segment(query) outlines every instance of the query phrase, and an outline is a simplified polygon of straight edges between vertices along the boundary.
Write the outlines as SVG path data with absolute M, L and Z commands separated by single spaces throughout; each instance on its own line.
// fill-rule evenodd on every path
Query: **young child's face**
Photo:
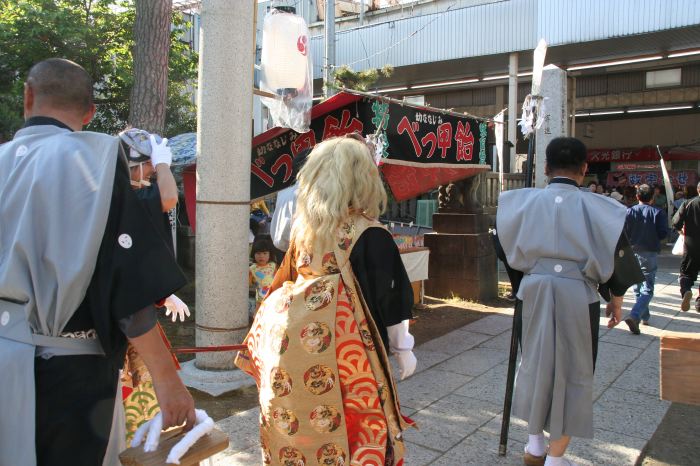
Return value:
M 254 254 L 254 258 L 256 263 L 259 265 L 264 265 L 268 263 L 270 258 L 270 253 L 267 251 L 259 251 Z

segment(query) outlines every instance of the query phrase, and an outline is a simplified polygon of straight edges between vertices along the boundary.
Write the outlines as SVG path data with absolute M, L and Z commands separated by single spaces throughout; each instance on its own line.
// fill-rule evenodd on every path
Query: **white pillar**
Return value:
M 509 149 L 510 159 L 510 173 L 516 173 L 516 154 L 517 132 L 517 118 L 519 118 L 521 113 L 518 105 L 518 101 L 517 97 L 518 93 L 518 52 L 509 54 L 509 73 L 508 96 L 508 123 L 507 140 L 513 144 Z
M 541 86 L 541 94 L 544 98 L 545 112 L 540 116 L 545 120 L 536 135 L 535 182 L 535 187 L 544 187 L 546 178 L 544 174 L 545 160 L 545 150 L 550 141 L 557 137 L 569 135 L 567 92 L 567 79 L 566 72 L 554 65 L 549 65 L 544 67 Z
M 239 1 L 234 8 L 229 0 L 203 0 L 201 6 L 201 46 L 199 59 L 198 104 L 196 275 L 196 342 L 198 346 L 228 345 L 242 342 L 248 327 L 248 235 L 249 225 L 252 95 L 254 55 L 254 9 L 257 5 L 252 1 Z M 197 354 L 196 367 L 200 369 L 229 369 L 233 367 L 233 352 Z
M 325 18 L 324 25 L 324 30 L 325 52 L 323 73 L 323 95 L 327 98 L 337 93 L 336 90 L 330 87 L 333 80 L 335 61 L 335 0 L 326 0 Z

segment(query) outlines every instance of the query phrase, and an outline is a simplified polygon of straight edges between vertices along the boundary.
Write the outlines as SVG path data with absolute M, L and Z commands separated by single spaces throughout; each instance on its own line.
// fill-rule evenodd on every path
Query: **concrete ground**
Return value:
M 403 412 L 416 420 L 421 429 L 407 431 L 407 465 L 521 465 L 524 443 L 527 439 L 525 423 L 512 418 L 507 457 L 497 456 L 512 317 L 503 313 L 490 315 L 418 346 L 414 352 L 419 361 L 416 374 L 398 384 Z M 650 453 L 663 456 L 664 449 L 673 448 L 673 430 L 650 442 L 672 404 L 659 399 L 659 335 L 665 330 L 700 332 L 700 314 L 693 311 L 681 314 L 677 275 L 679 258 L 664 254 L 660 259 L 650 326 L 642 326 L 642 335 L 632 335 L 624 324 L 608 331 L 606 325 L 607 319 L 601 316 L 600 341 L 594 388 L 595 440 L 574 439 L 568 451 L 569 458 L 581 465 L 630 465 L 694 464 L 683 459 L 668 462 L 650 457 Z M 253 408 L 217 422 L 220 429 L 230 434 L 230 449 L 214 457 L 215 465 L 261 465 L 258 443 L 258 408 Z M 625 296 L 624 312 L 629 312 L 634 301 L 631 291 Z M 665 448 L 660 442 L 671 443 Z

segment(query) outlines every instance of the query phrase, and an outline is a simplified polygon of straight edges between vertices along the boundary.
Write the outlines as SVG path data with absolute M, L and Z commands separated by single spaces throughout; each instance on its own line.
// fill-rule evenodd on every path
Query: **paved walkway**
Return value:
M 420 346 L 414 351 L 419 362 L 416 374 L 398 385 L 404 412 L 418 422 L 420 429 L 407 432 L 407 465 L 522 465 L 522 450 L 527 437 L 524 422 L 512 419 L 507 457 L 497 456 L 512 316 L 500 314 L 492 314 Z M 569 457 L 581 465 L 633 465 L 666 413 L 670 403 L 659 399 L 659 336 L 663 330 L 700 332 L 700 314 L 693 312 L 679 313 L 680 298 L 677 282 L 678 258 L 669 255 L 661 257 L 652 308 L 651 326 L 642 326 L 642 335 L 632 335 L 624 323 L 612 330 L 606 329 L 607 318 L 601 318 L 600 340 L 594 387 L 595 441 L 574 439 L 569 449 Z M 256 408 L 219 421 L 219 427 L 230 434 L 231 444 L 227 451 L 215 457 L 215 465 L 260 465 L 257 422 L 258 412 Z M 634 300 L 630 290 L 625 299 L 624 312 L 628 312 Z

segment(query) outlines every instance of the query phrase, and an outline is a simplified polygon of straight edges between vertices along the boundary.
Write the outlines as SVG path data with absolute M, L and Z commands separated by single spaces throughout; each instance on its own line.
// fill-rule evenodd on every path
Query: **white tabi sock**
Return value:
M 545 463 L 545 466 L 577 466 L 576 464 L 564 458 L 563 456 L 559 457 L 547 456 Z
M 545 441 L 543 433 L 540 433 L 535 435 L 529 435 L 528 443 L 526 446 L 526 451 L 532 455 L 537 456 L 543 456 L 545 452 Z

